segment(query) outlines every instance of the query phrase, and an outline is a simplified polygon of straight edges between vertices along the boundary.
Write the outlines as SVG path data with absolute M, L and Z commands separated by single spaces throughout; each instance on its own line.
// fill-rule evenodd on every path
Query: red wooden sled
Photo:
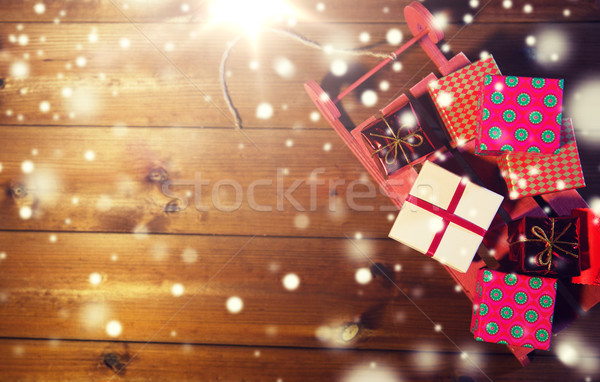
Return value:
M 332 101 L 328 94 L 314 81 L 307 81 L 304 86 L 308 94 L 322 114 L 371 175 L 387 194 L 397 207 L 401 207 L 418 173 L 409 165 L 395 172 L 386 180 L 362 140 L 361 130 L 376 120 L 374 115 L 349 132 L 339 120 L 341 114 L 335 105 L 346 95 L 417 41 L 437 67 L 443 77 L 471 63 L 464 54 L 460 53 L 448 61 L 436 45 L 444 36 L 443 31 L 437 26 L 431 13 L 419 2 L 414 2 L 405 7 L 404 13 L 407 24 L 414 37 L 341 93 Z M 505 196 L 501 209 L 513 220 L 525 216 L 544 216 L 548 215 L 531 196 L 514 201 L 509 200 L 504 180 L 497 175 L 496 156 L 475 156 L 474 151 L 474 140 L 465 145 L 453 151 L 452 155 L 446 155 L 443 148 L 428 157 L 433 160 L 440 156 L 447 156 L 451 159 L 444 164 L 452 166 L 452 172 L 461 172 L 457 160 L 468 165 L 472 173 L 476 174 L 486 188 Z M 508 248 L 506 241 L 506 223 L 497 215 L 484 239 L 483 244 L 468 271 L 464 274 L 445 267 L 472 302 L 474 298 L 477 273 L 482 266 L 494 267 L 507 256 Z M 589 310 L 600 301 L 600 288 L 588 285 L 569 284 L 560 284 L 555 317 L 554 333 L 563 329 L 578 316 L 580 312 Z M 587 204 L 575 190 L 567 190 L 541 196 L 557 215 L 569 215 L 572 208 L 588 208 Z M 427 85 L 438 77 L 432 72 L 410 89 L 410 93 L 417 98 L 427 93 Z M 388 115 L 408 104 L 409 98 L 404 94 L 379 111 L 384 115 Z M 521 347 L 507 346 L 523 366 L 529 363 L 528 354 L 534 349 Z

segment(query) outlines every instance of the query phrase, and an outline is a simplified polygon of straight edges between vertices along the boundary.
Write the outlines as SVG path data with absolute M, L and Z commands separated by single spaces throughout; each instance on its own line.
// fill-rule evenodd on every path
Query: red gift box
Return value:
M 490 75 L 486 74 L 481 93 L 481 108 L 478 114 L 478 120 L 476 152 L 482 155 L 500 155 L 506 152 L 518 152 L 552 154 L 559 148 L 562 118 L 563 80 L 553 79 Z
M 451 148 L 459 146 L 476 137 L 479 95 L 485 74 L 494 75 L 501 74 L 494 59 L 490 56 L 458 70 L 447 76 L 431 83 L 428 88 L 431 97 L 449 135 Z
M 527 196 L 531 196 L 570 189 L 585 187 L 585 183 L 571 119 L 564 119 L 561 134 L 561 140 L 564 144 L 556 155 L 533 155 L 525 153 L 512 153 L 503 155 L 498 162 L 501 173 L 507 184 L 510 199 L 517 199 Z
M 478 273 L 475 299 L 471 324 L 471 330 L 476 340 L 545 350 L 549 349 L 556 294 L 557 279 L 510 274 L 481 268 Z
M 570 213 L 575 217 L 579 217 L 580 221 L 580 243 L 582 270 L 580 276 L 572 277 L 572 282 L 577 284 L 600 285 L 600 217 L 589 209 L 575 209 Z
M 387 116 L 380 112 L 371 123 L 361 129 L 361 135 L 382 173 L 386 178 L 396 171 L 407 165 L 425 160 L 435 149 L 429 138 L 424 132 L 410 103 Z
M 555 218 L 537 217 L 525 217 L 508 224 L 509 259 L 517 263 L 520 271 L 524 273 L 535 274 L 552 277 L 573 276 L 580 276 L 579 219 L 575 217 L 559 217 Z

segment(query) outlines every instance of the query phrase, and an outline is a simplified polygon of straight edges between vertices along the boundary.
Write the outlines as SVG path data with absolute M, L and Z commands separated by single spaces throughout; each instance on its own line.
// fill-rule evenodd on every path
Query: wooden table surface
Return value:
M 378 62 L 377 58 L 316 50 L 282 34 L 263 29 L 253 38 L 246 35 L 231 50 L 225 73 L 232 98 L 243 120 L 244 130 L 236 130 L 221 91 L 219 69 L 223 53 L 241 31 L 237 26 L 212 22 L 209 1 L 134 0 L 54 1 L 3 0 L 0 4 L 0 330 L 0 381 L 291 381 L 508 380 L 595 380 L 600 378 L 600 308 L 593 309 L 552 339 L 551 351 L 535 351 L 531 364 L 523 369 L 503 345 L 475 342 L 469 330 L 472 305 L 441 265 L 387 238 L 396 211 L 309 100 L 301 84 L 312 78 L 339 91 Z M 573 116 L 588 187 L 579 191 L 590 203 L 598 193 L 600 132 L 590 127 L 590 118 L 600 120 L 597 109 L 583 110 L 577 104 L 600 105 L 600 2 L 589 0 L 514 0 L 509 8 L 502 0 L 457 1 L 427 0 L 423 5 L 449 19 L 445 31 L 448 56 L 462 51 L 473 61 L 490 52 L 504 74 L 565 78 L 565 114 Z M 290 3 L 297 14 L 287 27 L 325 46 L 348 49 L 365 46 L 382 54 L 396 49 L 385 42 L 390 29 L 399 29 L 405 42 L 411 36 L 401 13 L 408 1 L 298 0 Z M 387 67 L 342 102 L 348 128 L 359 123 L 435 68 L 417 45 L 399 58 L 402 69 Z M 359 95 L 369 87 L 377 92 L 376 106 L 363 106 Z M 340 69 L 348 68 L 340 78 L 331 73 Z M 465 14 L 474 16 L 473 23 L 464 23 Z

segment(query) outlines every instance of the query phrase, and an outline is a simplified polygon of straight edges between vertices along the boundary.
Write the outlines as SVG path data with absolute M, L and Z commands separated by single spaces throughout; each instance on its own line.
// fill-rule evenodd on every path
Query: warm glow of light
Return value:
M 244 305 L 242 299 L 236 296 L 233 296 L 228 299 L 226 303 L 226 307 L 229 312 L 233 314 L 236 314 L 242 311 Z
M 113 320 L 106 325 L 106 333 L 111 337 L 118 337 L 122 332 L 122 326 L 119 321 Z
M 102 281 L 102 277 L 99 273 L 95 272 L 94 272 L 89 275 L 89 282 L 93 285 L 99 285 Z
M 372 274 L 369 268 L 360 268 L 356 271 L 355 275 L 355 279 L 357 283 L 364 285 L 369 283 L 372 279 Z
M 213 23 L 218 24 L 222 23 L 240 26 L 250 34 L 255 35 L 262 25 L 281 19 L 286 16 L 292 16 L 293 10 L 284 0 L 257 0 L 253 1 L 241 0 L 213 0 L 209 7 Z
M 282 280 L 282 282 L 285 288 L 286 289 L 290 291 L 296 290 L 299 287 L 300 283 L 300 279 L 296 274 L 292 273 L 287 273 Z
M 176 297 L 182 296 L 184 292 L 184 287 L 182 284 L 178 283 L 177 283 L 172 286 L 171 291 L 172 295 Z

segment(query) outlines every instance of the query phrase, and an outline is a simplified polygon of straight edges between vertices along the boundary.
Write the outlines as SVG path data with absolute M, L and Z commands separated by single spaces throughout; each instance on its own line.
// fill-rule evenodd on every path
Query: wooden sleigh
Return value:
M 461 273 L 449 267 L 444 267 L 456 281 L 470 300 L 474 301 L 477 272 L 482 267 L 496 268 L 508 259 L 507 222 L 526 216 L 546 217 L 570 215 L 571 209 L 588 207 L 577 191 L 569 190 L 533 197 L 525 197 L 514 201 L 509 199 L 506 186 L 498 171 L 497 156 L 476 156 L 474 140 L 455 149 L 443 148 L 428 156 L 430 161 L 443 158 L 443 166 L 455 173 L 468 176 L 477 183 L 505 197 L 504 201 L 484 239 L 476 257 L 466 273 Z M 401 207 L 417 176 L 417 171 L 411 165 L 394 172 L 387 180 L 378 167 L 361 136 L 361 130 L 375 121 L 378 117 L 372 116 L 350 132 L 340 121 L 341 114 L 336 105 L 340 100 L 381 68 L 417 42 L 435 64 L 443 77 L 472 63 L 461 53 L 447 60 L 436 44 L 444 38 L 443 32 L 436 24 L 433 16 L 421 3 L 414 2 L 405 7 L 404 14 L 413 38 L 347 88 L 332 101 L 328 94 L 314 81 L 305 82 L 305 89 L 322 114 L 396 206 Z M 600 301 L 600 287 L 559 282 L 553 328 L 553 334 L 563 330 L 582 313 L 590 309 Z M 416 99 L 427 94 L 427 85 L 438 78 L 434 73 L 430 73 L 409 90 L 410 96 Z M 409 96 L 403 94 L 377 112 L 388 116 L 409 103 Z M 524 367 L 530 362 L 528 354 L 535 349 L 506 345 Z

